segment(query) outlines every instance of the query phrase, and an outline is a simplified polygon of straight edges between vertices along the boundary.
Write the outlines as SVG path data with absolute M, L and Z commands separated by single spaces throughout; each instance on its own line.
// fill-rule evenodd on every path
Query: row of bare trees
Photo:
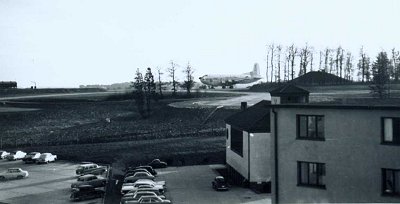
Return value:
M 133 93 L 136 105 L 141 116 L 145 118 L 150 116 L 151 108 L 151 100 L 158 100 L 159 97 L 164 97 L 162 92 L 163 88 L 163 84 L 161 80 L 162 70 L 161 68 L 157 68 L 158 78 L 158 84 L 156 84 L 150 67 L 148 67 L 144 76 L 144 78 L 142 74 L 138 68 L 135 74 L 135 80 L 133 83 L 134 91 Z M 182 70 L 185 75 L 185 79 L 181 85 L 177 80 L 176 75 L 177 67 L 180 66 L 172 61 L 170 63 L 170 67 L 167 68 L 167 71 L 172 81 L 172 95 L 175 96 L 177 92 L 177 86 L 179 85 L 186 90 L 186 91 L 189 96 L 191 92 L 190 92 L 194 85 L 194 78 L 193 76 L 194 70 L 188 61 L 188 63 L 186 67 Z M 157 95 L 156 90 L 158 87 L 159 95 Z
M 267 82 L 285 82 L 312 71 L 321 71 L 335 75 L 348 80 L 356 80 L 364 82 L 372 81 L 372 66 L 370 58 L 362 46 L 360 49 L 357 63 L 355 67 L 353 54 L 349 51 L 347 51 L 340 46 L 336 48 L 327 48 L 318 51 L 306 43 L 304 47 L 298 47 L 293 44 L 288 46 L 285 46 L 273 44 L 267 45 L 267 53 L 266 60 L 267 64 L 266 71 L 266 76 Z M 391 51 L 391 65 L 388 71 L 391 80 L 399 81 L 400 75 L 400 61 L 399 52 L 394 47 Z M 314 61 L 315 58 L 319 59 L 317 66 Z

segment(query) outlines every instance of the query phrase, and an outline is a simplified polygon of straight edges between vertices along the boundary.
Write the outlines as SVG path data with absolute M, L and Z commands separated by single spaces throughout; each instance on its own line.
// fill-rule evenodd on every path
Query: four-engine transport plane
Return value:
M 238 75 L 205 75 L 199 78 L 202 83 L 208 85 L 209 88 L 213 88 L 217 86 L 222 86 L 223 90 L 227 87 L 231 88 L 232 89 L 234 84 L 246 84 L 255 82 L 261 79 L 259 67 L 257 63 L 254 66 L 253 71 L 251 72 L 246 73 Z

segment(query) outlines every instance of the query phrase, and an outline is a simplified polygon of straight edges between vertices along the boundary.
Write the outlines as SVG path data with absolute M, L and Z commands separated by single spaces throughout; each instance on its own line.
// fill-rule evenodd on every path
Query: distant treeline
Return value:
M 361 47 L 358 55 L 355 55 L 340 46 L 336 48 L 326 48 L 323 50 L 317 50 L 307 44 L 303 47 L 299 47 L 293 44 L 289 46 L 284 46 L 275 44 L 267 45 L 267 53 L 266 60 L 267 64 L 266 71 L 266 76 L 267 82 L 286 82 L 312 71 L 321 71 L 332 74 L 347 80 L 366 82 L 371 81 L 373 77 L 373 62 L 364 49 L 364 47 Z M 399 52 L 394 47 L 389 54 L 383 51 L 388 56 L 389 62 L 386 72 L 387 72 L 391 81 L 399 81 L 400 73 L 400 59 Z

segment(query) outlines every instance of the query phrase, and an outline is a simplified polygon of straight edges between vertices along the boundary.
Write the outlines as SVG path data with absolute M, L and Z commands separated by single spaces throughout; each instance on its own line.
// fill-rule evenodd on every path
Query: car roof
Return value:
M 97 165 L 98 164 L 92 163 L 88 163 L 90 164 L 82 164 L 78 166 L 80 167 L 85 167 Z
M 81 176 L 78 178 L 85 178 L 92 177 L 96 177 L 96 176 L 92 174 L 89 174 Z
M 22 169 L 20 168 L 8 168 L 8 170 L 21 170 L 22 172 Z
M 135 172 L 133 176 L 143 174 L 150 175 L 146 172 Z

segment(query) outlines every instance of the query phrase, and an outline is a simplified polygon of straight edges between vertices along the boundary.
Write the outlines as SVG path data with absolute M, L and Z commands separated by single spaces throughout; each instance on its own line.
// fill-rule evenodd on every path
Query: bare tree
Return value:
M 193 87 L 195 82 L 194 83 L 193 76 L 194 70 L 190 64 L 189 61 L 186 67 L 183 71 L 185 75 L 185 78 L 183 86 L 187 91 L 187 94 L 190 95 L 190 92 Z
M 346 58 L 345 69 L 345 79 L 350 80 L 352 80 L 353 72 L 354 72 L 353 65 L 353 57 L 351 53 L 352 52 L 347 52 Z
M 313 53 L 311 50 L 310 55 L 310 71 L 313 71 L 313 64 L 314 56 L 313 58 Z
M 330 49 L 328 48 L 326 48 L 324 52 L 324 68 L 325 72 L 329 72 L 330 74 L 330 69 L 328 68 L 330 56 Z
M 307 42 L 305 46 L 305 47 L 301 49 L 300 54 L 301 61 L 300 62 L 300 71 L 299 76 L 303 75 L 303 74 L 307 73 L 307 67 L 310 62 L 311 49 L 308 45 Z
M 343 68 L 344 54 L 344 49 L 341 49 L 341 51 L 339 57 L 339 70 L 340 76 L 342 79 L 343 75 Z
M 275 82 L 276 82 L 280 83 L 281 67 L 281 54 L 282 46 L 280 45 L 279 44 L 276 48 L 277 65 L 277 69 L 275 75 Z
M 276 48 L 274 44 L 273 44 L 269 45 L 269 47 L 271 56 L 270 63 L 271 63 L 270 82 L 274 81 L 273 80 L 274 64 L 274 58 L 275 50 Z
M 371 74 L 370 71 L 370 60 L 366 53 L 365 52 L 362 46 L 360 49 L 360 57 L 359 61 L 357 65 L 359 71 L 358 75 L 362 77 L 361 78 L 362 82 L 369 81 L 370 79 Z
M 175 74 L 177 67 L 176 69 L 177 65 L 178 64 L 175 64 L 171 59 L 170 65 L 171 63 L 171 68 L 170 66 L 167 70 L 169 74 L 169 76 L 172 78 L 173 92 L 174 97 L 176 94 L 176 89 L 177 83 Z
M 268 77 L 269 71 L 269 50 L 267 47 L 267 52 L 266 65 L 267 65 L 266 68 L 266 82 L 270 81 L 269 80 L 269 75 Z
M 392 50 L 391 63 L 391 75 L 393 80 L 398 81 L 400 76 L 400 62 L 399 64 L 400 58 L 399 54 L 400 55 L 399 51 L 396 51 L 394 47 Z
M 319 69 L 317 70 L 322 71 L 323 69 L 322 65 L 323 59 L 323 53 L 321 50 L 319 53 Z
M 294 78 L 295 73 L 294 69 L 295 63 L 295 58 L 297 54 L 298 50 L 297 49 L 294 45 L 293 43 L 288 49 L 289 49 L 289 53 L 290 67 L 290 72 L 291 80 L 295 79 Z
M 336 76 L 338 76 L 342 77 L 342 73 L 343 57 L 343 50 L 341 46 L 339 46 L 336 50 L 335 66 L 336 68 Z
M 157 67 L 158 77 L 158 84 L 160 97 L 162 98 L 163 94 L 162 93 L 162 88 L 161 75 L 164 73 L 161 72 L 161 68 L 159 67 Z

